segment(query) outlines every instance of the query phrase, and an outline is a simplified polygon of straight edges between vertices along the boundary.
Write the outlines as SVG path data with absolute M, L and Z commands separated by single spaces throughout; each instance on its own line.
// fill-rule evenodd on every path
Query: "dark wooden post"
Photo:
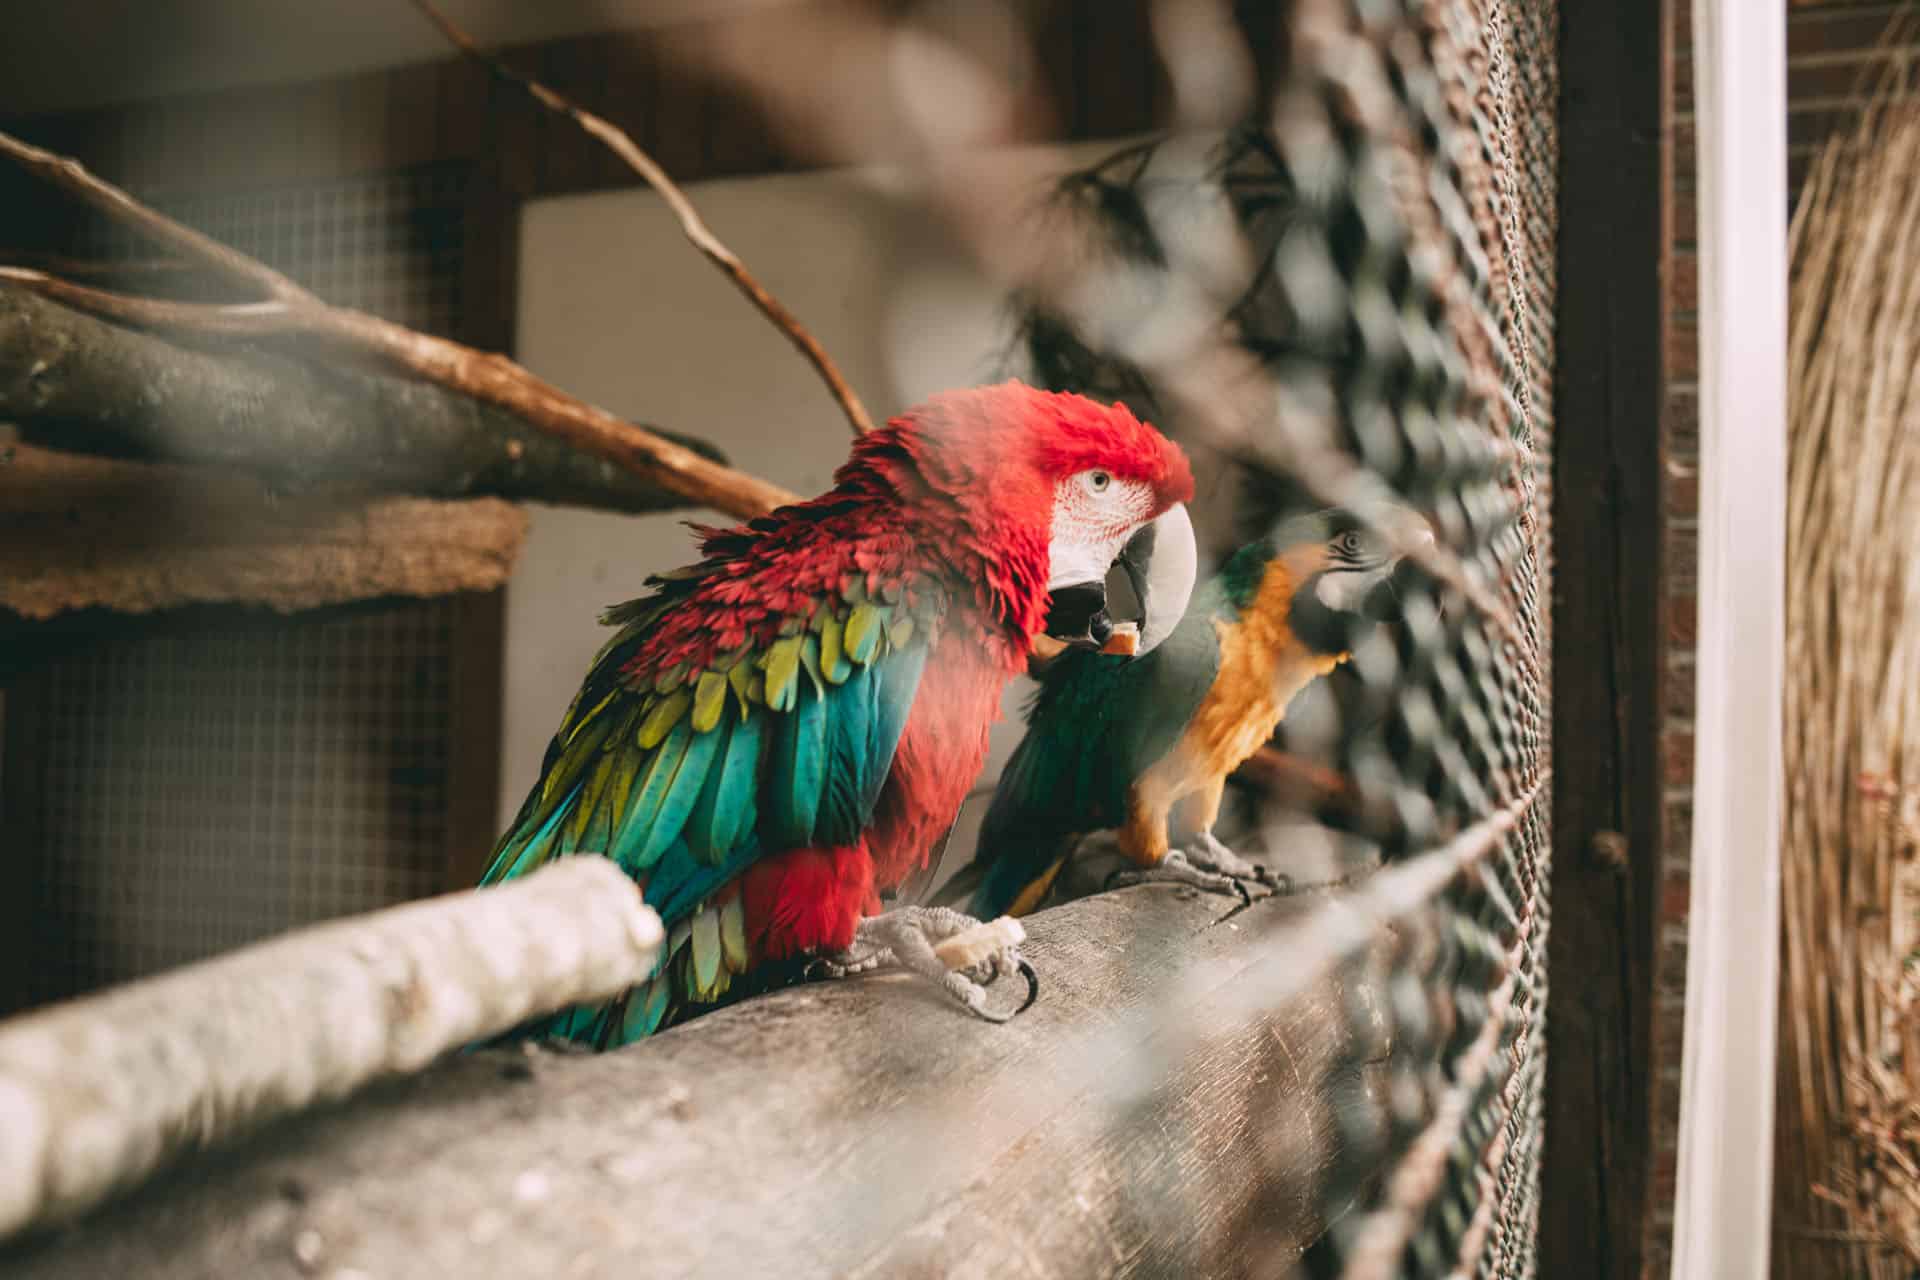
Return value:
M 1668 32 L 1665 0 L 1625 0 L 1618 4 L 1563 3 L 1560 54 L 1562 87 L 1554 519 L 1557 571 L 1554 604 L 1554 841 L 1547 1101 L 1539 1271 L 1544 1277 L 1641 1277 L 1652 1180 L 1650 1110 L 1660 789 L 1657 704 L 1663 611 L 1661 422 L 1664 258 L 1662 163 Z

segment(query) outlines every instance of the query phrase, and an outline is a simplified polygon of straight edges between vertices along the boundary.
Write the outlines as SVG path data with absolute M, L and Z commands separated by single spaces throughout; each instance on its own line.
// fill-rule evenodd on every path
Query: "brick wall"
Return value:
M 1661 868 L 1658 878 L 1652 1080 L 1652 1189 L 1645 1275 L 1663 1280 L 1669 1273 L 1675 1187 L 1690 880 L 1696 622 L 1699 433 L 1697 300 L 1698 286 L 1696 163 L 1690 0 L 1672 0 L 1668 115 L 1671 124 L 1666 152 L 1666 258 L 1664 310 L 1665 358 L 1661 451 L 1666 470 L 1665 507 L 1662 514 L 1665 567 L 1663 614 L 1666 624 L 1660 663 Z
M 1690 879 L 1698 512 L 1698 278 L 1695 139 L 1690 0 L 1673 0 L 1667 190 L 1666 360 L 1662 447 L 1667 473 L 1665 521 L 1667 632 L 1662 660 L 1662 772 L 1664 787 L 1653 1064 L 1653 1199 L 1645 1274 L 1663 1280 L 1669 1273 L 1677 1136 Z M 1850 124 L 1881 72 L 1900 66 L 1908 86 L 1920 83 L 1920 3 L 1838 4 L 1792 0 L 1788 7 L 1788 162 L 1790 187 L 1796 196 L 1817 147 L 1833 132 Z M 1776 1246 L 1775 1275 L 1806 1276 L 1807 1259 L 1786 1257 Z

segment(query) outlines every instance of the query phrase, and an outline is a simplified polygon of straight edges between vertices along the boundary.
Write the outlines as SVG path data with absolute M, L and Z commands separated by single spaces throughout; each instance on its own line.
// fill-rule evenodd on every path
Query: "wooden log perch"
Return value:
M 390 596 L 427 597 L 500 587 L 510 574 L 528 530 L 527 513 L 503 499 L 435 500 L 414 498 L 276 494 L 245 474 L 225 469 L 126 461 L 0 444 L 0 608 L 37 621 L 96 606 L 130 614 L 205 603 L 248 603 L 286 612 Z
M 1222 925 L 1223 902 L 1150 886 L 1100 896 L 1030 917 L 1026 953 L 1041 974 L 1039 1003 L 1004 1027 L 969 1018 L 919 979 L 885 974 L 806 986 L 723 1010 L 631 1048 L 597 1056 L 514 1049 L 467 1054 L 321 1114 L 283 1124 L 227 1155 L 197 1161 L 67 1232 L 0 1253 L 0 1269 L 19 1280 L 102 1276 L 399 1277 L 872 1276 L 951 1274 L 1010 1277 L 1134 1274 L 1282 1274 L 1319 1229 L 1319 1187 L 1334 1150 L 1328 1095 L 1339 1062 L 1375 1055 L 1348 1042 L 1352 1003 L 1373 998 L 1353 970 L 1300 983 L 1290 997 L 1250 1015 L 1242 984 L 1300 972 L 1300 954 L 1278 946 L 1325 896 L 1263 900 Z
M 433 384 L 359 368 L 338 359 L 311 362 L 255 347 L 193 348 L 112 324 L 14 286 L 0 284 L 0 420 L 20 423 L 34 439 L 64 448 L 240 467 L 292 493 L 331 487 L 435 497 L 491 496 L 637 512 L 688 506 L 682 494 L 542 431 L 506 410 Z M 711 444 L 655 429 L 656 433 L 713 461 L 725 460 Z
M 338 1099 L 377 1079 L 422 1068 L 437 1057 L 547 1010 L 615 993 L 648 973 L 664 934 L 629 878 L 604 859 L 576 857 L 498 890 L 455 894 L 299 932 L 206 962 L 0 1024 L 0 1237 L 74 1216 L 170 1160 L 281 1115 Z

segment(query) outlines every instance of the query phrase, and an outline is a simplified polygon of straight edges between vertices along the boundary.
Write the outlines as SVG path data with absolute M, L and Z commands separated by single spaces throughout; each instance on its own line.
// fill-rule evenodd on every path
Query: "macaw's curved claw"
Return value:
M 1014 953 L 1009 963 L 1004 957 L 996 963 L 996 974 L 982 983 L 960 970 L 950 971 L 942 981 L 950 994 L 978 1017 L 997 1024 L 1010 1021 L 1030 1008 L 1037 999 L 1039 986 L 1036 972 L 1028 961 Z M 1015 968 L 1025 980 L 1028 988 L 1025 997 L 1017 1007 L 1004 1011 L 991 1008 L 987 1003 L 987 994 L 1003 974 Z
M 1018 968 L 1029 986 L 1026 998 L 1015 1012 L 1016 1016 L 1024 1012 L 1036 1002 L 1040 990 L 1036 971 L 1024 957 L 1017 957 Z
M 949 908 L 913 906 L 860 920 L 851 946 L 844 951 L 817 958 L 807 966 L 808 976 L 843 977 L 875 969 L 885 964 L 898 964 L 938 983 L 947 994 L 977 1016 L 994 1023 L 1007 1022 L 1032 1005 L 1038 996 L 1037 974 L 1016 948 L 1024 933 L 1015 921 L 997 921 L 991 926 Z M 1007 1012 L 989 1006 L 987 992 L 1002 976 L 1019 970 L 1029 986 L 1023 1003 Z M 950 968 L 941 951 L 971 957 L 971 962 Z M 973 935 L 957 949 L 941 945 L 964 935 Z M 995 943 L 996 926 L 1000 926 L 1000 940 Z
M 802 969 L 802 975 L 806 980 L 837 979 L 875 970 L 891 959 L 891 954 L 884 950 L 864 949 L 857 946 L 844 951 L 815 957 Z

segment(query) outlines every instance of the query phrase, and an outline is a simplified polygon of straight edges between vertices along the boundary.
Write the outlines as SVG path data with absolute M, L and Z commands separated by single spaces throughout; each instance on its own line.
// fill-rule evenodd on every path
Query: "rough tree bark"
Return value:
M 0 1253 L 0 1268 L 23 1280 L 89 1277 L 314 1276 L 966 1275 L 1012 1277 L 1124 1274 L 1282 1275 L 1319 1228 L 1317 1188 L 1334 1153 L 1328 1087 L 1346 1050 L 1350 1011 L 1372 991 L 1350 974 L 1315 979 L 1282 1005 L 1248 1016 L 1241 994 L 1300 961 L 1277 943 L 1324 895 L 1264 900 L 1222 924 L 1223 901 L 1150 886 L 1092 898 L 1031 917 L 1026 953 L 1042 975 L 1039 1003 L 1005 1027 L 968 1018 L 918 979 L 883 975 L 807 986 L 724 1010 L 630 1049 L 593 1057 L 502 1049 L 462 1057 L 329 1111 L 281 1126 L 227 1156 L 199 1161 L 63 1234 Z
M 6 1022 L 0 1033 L 0 1233 L 74 1216 L 168 1160 L 281 1115 L 341 1098 L 375 1079 L 418 1070 L 442 1055 L 570 1002 L 606 998 L 647 975 L 664 936 L 659 921 L 623 872 L 602 858 L 575 858 L 484 894 L 460 893 L 309 929 L 174 972 Z
M 434 497 L 491 496 L 639 512 L 688 506 L 687 499 L 533 427 L 512 413 L 431 384 L 359 368 L 337 358 L 313 362 L 229 341 L 198 350 L 95 318 L 19 288 L 0 284 L 0 420 L 20 424 L 31 439 L 56 447 L 244 468 L 289 493 L 333 487 Z M 652 429 L 709 459 L 721 460 L 720 452 L 704 442 Z
M 133 462 L 0 444 L 0 609 L 34 621 L 93 607 L 135 614 L 193 604 L 238 603 L 262 605 L 284 612 L 391 596 L 425 597 L 498 588 L 508 579 L 526 535 L 529 520 L 523 509 L 497 498 L 450 501 L 417 498 L 276 494 L 248 475 L 230 469 Z

